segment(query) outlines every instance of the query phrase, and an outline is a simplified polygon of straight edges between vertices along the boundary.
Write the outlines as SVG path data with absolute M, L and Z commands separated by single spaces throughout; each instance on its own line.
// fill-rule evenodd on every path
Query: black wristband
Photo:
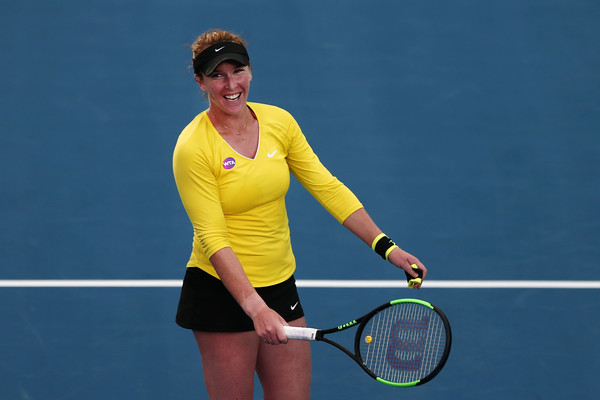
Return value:
M 384 259 L 387 260 L 386 254 L 391 247 L 396 246 L 394 242 L 387 236 L 382 234 L 375 239 L 377 241 L 372 244 L 372 249 Z

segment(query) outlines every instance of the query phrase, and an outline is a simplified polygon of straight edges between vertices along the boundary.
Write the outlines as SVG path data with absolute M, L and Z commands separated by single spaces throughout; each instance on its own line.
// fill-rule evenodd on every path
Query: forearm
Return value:
M 274 311 L 270 309 L 254 288 L 247 277 L 239 260 L 233 250 L 229 246 L 219 250 L 210 257 L 210 261 L 217 272 L 221 280 L 225 286 L 244 311 L 253 321 L 256 333 L 264 342 L 272 344 L 287 343 L 287 339 L 282 326 L 287 324 L 284 319 Z
M 219 250 L 210 257 L 210 260 L 221 280 L 230 293 L 250 318 L 254 318 L 262 308 L 267 307 L 266 303 L 262 299 L 258 294 L 248 279 L 239 260 L 233 250 L 229 246 Z
M 362 240 L 370 247 L 375 237 L 382 233 L 382 232 L 368 214 L 364 208 L 361 208 L 350 215 L 343 223 L 344 226 Z
M 363 207 L 349 216 L 342 224 L 370 247 L 371 247 L 375 238 L 382 233 Z M 394 246 L 388 254 L 386 254 L 386 259 L 397 267 L 401 268 L 413 277 L 417 277 L 411 266 L 413 264 L 423 271 L 423 280 L 427 273 L 427 269 L 417 258 L 398 247 Z M 420 288 L 421 284 L 416 284 L 415 288 Z

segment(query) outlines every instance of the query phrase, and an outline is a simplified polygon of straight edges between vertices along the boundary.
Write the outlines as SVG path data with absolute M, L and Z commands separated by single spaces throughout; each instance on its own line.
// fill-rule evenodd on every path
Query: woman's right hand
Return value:
M 241 306 L 246 313 L 253 321 L 256 333 L 263 342 L 270 344 L 280 344 L 287 343 L 287 337 L 282 326 L 287 325 L 285 320 L 276 312 L 267 306 L 263 299 L 255 292 L 244 299 Z
M 263 342 L 274 345 L 287 343 L 287 337 L 283 328 L 284 325 L 287 325 L 286 321 L 276 312 L 272 309 L 265 305 L 264 307 L 259 310 L 257 314 L 254 315 L 253 320 L 256 333 Z

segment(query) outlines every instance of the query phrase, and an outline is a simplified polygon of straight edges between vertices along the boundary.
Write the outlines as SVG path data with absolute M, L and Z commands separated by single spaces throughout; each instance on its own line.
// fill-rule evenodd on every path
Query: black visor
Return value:
M 209 47 L 193 59 L 193 65 L 195 74 L 200 75 L 201 73 L 208 76 L 216 69 L 218 65 L 225 61 L 232 60 L 237 62 L 245 66 L 249 65 L 249 56 L 244 46 L 240 44 L 232 42 L 220 42 Z

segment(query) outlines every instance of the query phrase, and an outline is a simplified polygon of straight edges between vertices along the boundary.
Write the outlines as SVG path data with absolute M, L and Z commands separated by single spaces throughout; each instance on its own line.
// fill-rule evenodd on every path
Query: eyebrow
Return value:
M 234 69 L 235 70 L 242 69 L 246 67 L 248 67 L 244 65 L 236 62 L 232 62 L 232 64 L 235 64 Z M 211 77 L 216 74 L 222 73 L 224 72 L 220 70 L 218 66 L 217 69 L 214 70 L 212 74 L 211 74 L 207 76 Z

